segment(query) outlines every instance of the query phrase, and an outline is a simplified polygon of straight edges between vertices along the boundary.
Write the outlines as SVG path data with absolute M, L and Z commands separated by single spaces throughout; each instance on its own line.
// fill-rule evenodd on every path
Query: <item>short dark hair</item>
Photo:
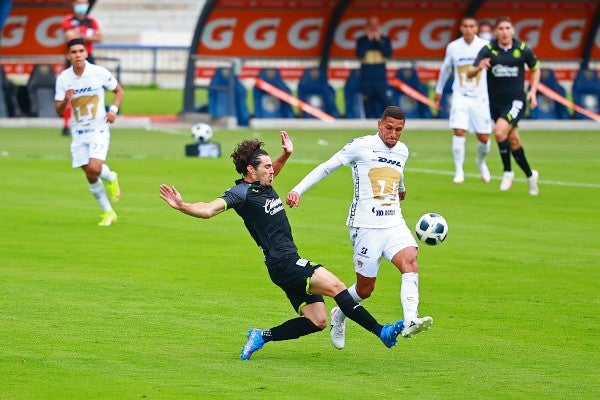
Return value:
M 67 50 L 69 50 L 72 46 L 77 45 L 83 45 L 85 48 L 85 42 L 83 38 L 73 38 L 68 41 L 66 45 Z
M 265 144 L 257 139 L 251 140 L 244 140 L 236 146 L 231 156 L 237 172 L 244 175 L 248 172 L 247 168 L 250 164 L 255 168 L 261 163 L 260 157 L 269 154 L 261 147 Z
M 513 24 L 511 18 L 507 16 L 501 16 L 496 20 L 494 25 L 494 29 L 498 27 L 502 22 L 507 22 L 511 24 L 511 25 Z
M 391 117 L 395 119 L 404 120 L 405 120 L 405 113 L 403 109 L 397 106 L 388 106 L 384 111 L 382 115 L 381 120 L 385 120 L 387 117 Z

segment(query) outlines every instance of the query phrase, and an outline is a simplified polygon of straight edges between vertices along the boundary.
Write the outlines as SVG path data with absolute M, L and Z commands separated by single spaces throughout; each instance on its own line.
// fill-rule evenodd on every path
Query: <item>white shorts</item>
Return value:
M 490 134 L 492 131 L 492 122 L 489 107 L 489 101 L 484 98 L 475 98 L 467 97 L 463 95 L 454 93 L 452 97 L 452 101 L 449 119 L 449 126 L 453 129 L 461 129 L 473 133 Z
M 353 248 L 353 260 L 356 272 L 366 277 L 376 277 L 380 266 L 380 261 L 382 256 L 390 261 L 398 252 L 408 247 L 414 247 L 418 249 L 418 245 L 412 234 L 412 231 L 404 224 L 388 228 L 350 228 L 350 237 Z
M 77 133 L 83 131 L 72 130 L 72 136 L 73 136 L 70 148 L 72 157 L 72 167 L 75 168 L 83 166 L 89 163 L 90 158 L 101 159 L 99 160 L 105 161 L 108 153 L 110 141 L 110 133 L 108 128 L 98 128 L 86 133 Z

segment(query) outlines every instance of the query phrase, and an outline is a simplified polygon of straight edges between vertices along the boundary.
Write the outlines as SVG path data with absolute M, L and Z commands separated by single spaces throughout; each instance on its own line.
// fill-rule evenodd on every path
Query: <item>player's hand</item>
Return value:
M 175 209 L 179 209 L 183 201 L 181 196 L 174 186 L 169 186 L 162 183 L 159 188 L 159 193 L 160 198 L 164 200 L 168 205 Z
M 406 191 L 401 191 L 403 192 L 399 192 L 399 198 L 401 201 L 405 199 L 406 195 Z
M 115 112 L 109 110 L 106 114 L 106 121 L 110 123 L 112 123 L 116 120 L 117 116 Z
M 442 95 L 441 93 L 435 93 L 434 98 L 434 102 L 438 109 L 440 109 L 440 106 Z
M 486 69 L 486 70 L 490 68 L 491 66 L 491 58 L 483 58 L 478 65 L 481 69 Z
M 291 191 L 287 194 L 286 199 L 286 204 L 290 207 L 299 207 L 300 197 L 298 193 L 293 191 Z
M 293 143 L 289 137 L 288 133 L 286 131 L 282 130 L 281 132 L 280 130 L 282 147 L 284 152 L 289 155 L 293 153 L 293 147 L 294 149 Z
M 536 108 L 538 104 L 537 99 L 537 91 L 533 89 L 527 92 L 527 99 L 528 99 L 530 103 L 529 104 L 530 109 L 534 109 Z

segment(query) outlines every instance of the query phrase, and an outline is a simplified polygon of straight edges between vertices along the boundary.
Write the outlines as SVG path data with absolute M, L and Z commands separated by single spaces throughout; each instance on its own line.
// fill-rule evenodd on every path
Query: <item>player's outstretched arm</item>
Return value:
M 276 177 L 283 167 L 286 162 L 293 152 L 293 143 L 289 137 L 288 133 L 285 130 L 280 131 L 283 152 L 273 163 L 274 174 Z
M 293 191 L 291 191 L 287 194 L 286 199 L 286 204 L 290 207 L 298 207 L 300 202 L 300 196 L 297 192 Z
M 159 196 L 171 207 L 181 212 L 194 217 L 206 219 L 210 218 L 220 213 L 225 210 L 226 204 L 224 200 L 220 198 L 214 200 L 208 203 L 202 202 L 188 203 L 183 200 L 181 194 L 172 186 L 161 184 L 159 188 Z

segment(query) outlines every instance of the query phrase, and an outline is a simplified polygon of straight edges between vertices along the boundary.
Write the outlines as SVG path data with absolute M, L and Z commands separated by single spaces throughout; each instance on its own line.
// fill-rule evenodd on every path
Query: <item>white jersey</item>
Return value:
M 300 195 L 333 171 L 343 165 L 350 165 L 354 184 L 354 193 L 346 224 L 351 227 L 376 228 L 386 228 L 405 223 L 401 211 L 399 193 L 404 191 L 403 170 L 409 155 L 408 149 L 404 143 L 399 142 L 392 148 L 388 148 L 377 134 L 354 139 L 337 152 L 331 158 L 314 169 L 298 184 L 292 190 Z
M 106 120 L 105 99 L 105 90 L 113 91 L 117 86 L 118 82 L 106 68 L 92 64 L 86 61 L 84 71 L 80 77 L 75 74 L 72 66 L 62 72 L 57 79 L 55 89 L 55 100 L 60 101 L 65 99 L 66 91 L 70 89 L 75 89 L 75 94 L 71 101 L 72 108 L 71 125 L 74 136 L 78 134 L 86 134 L 109 126 Z
M 455 40 L 448 44 L 445 57 L 441 67 L 437 83 L 436 82 L 435 93 L 441 94 L 448 79 L 453 70 L 454 78 L 452 89 L 454 94 L 460 94 L 467 97 L 474 98 L 488 98 L 486 71 L 482 70 L 475 76 L 469 79 L 466 75 L 469 69 L 473 64 L 481 48 L 490 43 L 475 34 L 473 41 L 468 45 L 463 37 Z

